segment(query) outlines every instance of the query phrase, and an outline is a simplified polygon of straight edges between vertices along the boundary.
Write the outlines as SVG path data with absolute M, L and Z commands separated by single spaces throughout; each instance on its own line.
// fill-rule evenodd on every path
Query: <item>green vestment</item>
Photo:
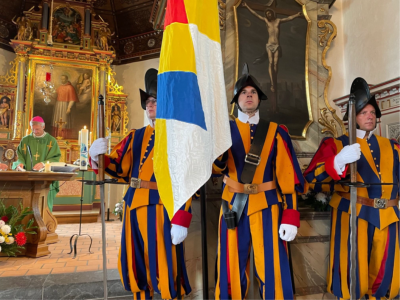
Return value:
M 45 164 L 47 161 L 52 162 L 59 162 L 61 155 L 60 149 L 56 140 L 56 139 L 47 133 L 42 137 L 34 137 L 32 133 L 24 137 L 23 137 L 17 149 L 18 160 L 13 163 L 12 169 L 16 169 L 18 165 L 22 163 L 27 171 L 31 171 L 36 164 L 40 162 Z M 50 186 L 48 197 L 48 206 L 50 211 L 52 211 L 54 199 L 59 191 L 59 181 L 54 181 Z M 30 148 L 32 157 L 30 157 L 28 148 Z

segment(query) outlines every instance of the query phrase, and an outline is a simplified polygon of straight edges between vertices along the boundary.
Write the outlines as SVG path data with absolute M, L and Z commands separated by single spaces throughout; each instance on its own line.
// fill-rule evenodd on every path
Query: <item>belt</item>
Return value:
M 393 199 L 376 198 L 372 199 L 359 196 L 357 196 L 357 203 L 368 206 L 380 209 L 385 209 L 389 207 L 393 207 L 398 205 L 399 201 L 399 198 Z M 350 199 L 350 193 L 338 192 L 337 193 L 342 197 L 348 199 Z
M 223 180 L 224 183 L 228 186 L 229 192 L 236 193 L 251 194 L 255 194 L 266 191 L 272 190 L 276 188 L 276 186 L 275 182 L 271 181 L 259 184 L 243 184 L 236 181 L 226 176 L 225 176 Z
M 131 180 L 130 187 L 137 189 L 143 188 L 146 189 L 157 190 L 157 183 L 155 182 L 145 181 L 139 178 L 136 178 L 132 177 Z

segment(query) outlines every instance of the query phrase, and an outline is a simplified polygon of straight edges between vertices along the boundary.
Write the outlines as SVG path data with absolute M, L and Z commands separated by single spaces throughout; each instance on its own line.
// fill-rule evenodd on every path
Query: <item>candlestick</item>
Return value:
M 88 166 L 88 128 L 87 130 L 85 125 L 84 127 L 81 131 L 80 148 L 80 170 L 86 170 L 88 169 L 87 164 Z
M 45 172 L 51 172 L 51 166 L 48 160 L 45 165 Z

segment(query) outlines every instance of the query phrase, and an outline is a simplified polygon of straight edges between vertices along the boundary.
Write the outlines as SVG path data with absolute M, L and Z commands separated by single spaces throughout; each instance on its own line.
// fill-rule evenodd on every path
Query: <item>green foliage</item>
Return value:
M 303 203 L 307 206 L 311 206 L 316 212 L 323 212 L 330 211 L 329 201 L 331 197 L 331 193 L 319 193 L 321 194 L 325 194 L 326 198 L 325 203 L 317 199 L 317 194 L 319 194 L 312 191 L 310 191 L 305 195 L 298 196 L 298 199 L 299 203 Z
M 15 238 L 16 235 L 21 232 L 25 232 L 25 234 L 38 234 L 34 230 L 38 228 L 37 226 L 33 226 L 34 222 L 33 218 L 28 221 L 26 225 L 21 224 L 22 219 L 34 213 L 28 207 L 24 208 L 21 201 L 17 207 L 11 205 L 6 207 L 2 199 L 0 199 L 0 219 L 5 216 L 6 216 L 8 220 L 5 223 L 11 227 L 11 231 L 9 236 Z M 10 244 L 6 244 L 5 242 L 0 244 L 1 248 L 1 253 L 5 253 L 9 256 L 15 256 L 20 253 L 24 248 L 24 246 L 18 246 L 14 239 L 14 243 Z

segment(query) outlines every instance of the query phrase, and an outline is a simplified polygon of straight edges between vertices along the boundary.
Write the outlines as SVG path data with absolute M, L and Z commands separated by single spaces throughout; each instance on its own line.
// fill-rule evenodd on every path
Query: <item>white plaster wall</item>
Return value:
M 9 63 L 15 59 L 16 55 L 14 52 L 11 52 L 0 48 L 0 75 L 5 75 L 10 68 L 10 64 Z
M 144 113 L 143 109 L 141 108 L 140 99 L 139 88 L 144 89 L 144 76 L 146 72 L 149 68 L 153 68 L 158 69 L 159 63 L 159 58 L 144 61 L 136 62 L 124 65 L 115 66 L 114 69 L 116 73 L 116 79 L 119 85 L 122 85 L 124 93 L 128 94 L 128 101 L 127 107 L 130 119 L 128 125 L 129 128 L 140 128 L 147 124 L 147 120 Z
M 400 42 L 399 35 L 400 23 L 399 18 L 400 0 L 337 0 L 329 11 L 332 16 L 332 21 L 336 24 L 338 31 L 338 37 L 333 41 L 332 46 L 327 55 L 327 62 L 332 68 L 332 80 L 328 95 L 330 101 L 349 93 L 352 81 L 357 77 L 363 77 L 370 84 L 377 84 L 394 78 L 400 76 Z

